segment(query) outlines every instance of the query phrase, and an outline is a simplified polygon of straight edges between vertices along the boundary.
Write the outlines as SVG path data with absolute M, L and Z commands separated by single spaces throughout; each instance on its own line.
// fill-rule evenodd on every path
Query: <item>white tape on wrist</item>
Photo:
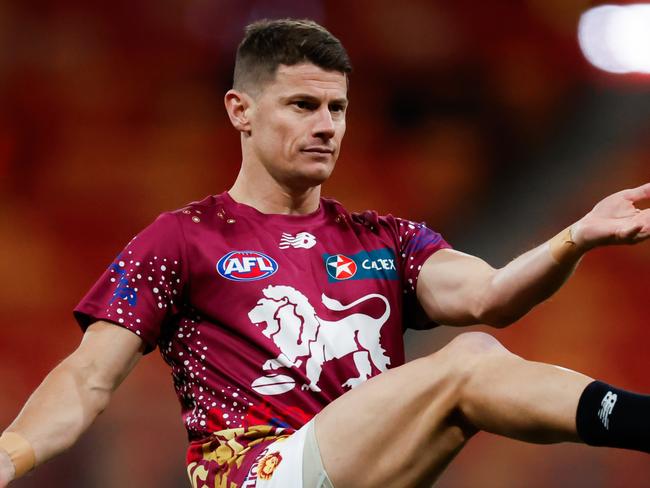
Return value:
M 35 453 L 30 443 L 22 436 L 14 432 L 4 432 L 0 438 L 0 449 L 7 453 L 14 466 L 15 470 L 14 478 L 18 478 L 31 470 L 35 465 Z
M 550 253 L 553 259 L 559 264 L 567 261 L 576 262 L 582 254 L 572 236 L 571 227 L 568 227 L 552 238 L 549 242 Z

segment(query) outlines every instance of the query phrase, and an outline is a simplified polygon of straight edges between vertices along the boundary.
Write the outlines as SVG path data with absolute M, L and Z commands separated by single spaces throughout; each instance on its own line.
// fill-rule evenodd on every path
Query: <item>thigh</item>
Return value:
M 464 422 L 457 408 L 463 378 L 453 360 L 444 349 L 432 355 L 413 361 L 375 377 L 337 399 L 315 417 L 316 436 L 325 468 L 335 488 L 393 488 L 429 486 L 459 451 L 475 430 Z

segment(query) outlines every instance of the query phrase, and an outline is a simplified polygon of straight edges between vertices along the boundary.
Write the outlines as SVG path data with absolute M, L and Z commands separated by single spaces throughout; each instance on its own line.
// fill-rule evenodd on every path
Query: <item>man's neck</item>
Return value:
M 241 170 L 235 182 L 228 192 L 231 197 L 237 202 L 250 206 L 263 213 L 271 214 L 302 215 L 312 213 L 318 209 L 320 198 L 320 185 L 302 190 L 293 190 L 285 187 L 273 180 L 262 185 L 259 181 L 252 182 Z

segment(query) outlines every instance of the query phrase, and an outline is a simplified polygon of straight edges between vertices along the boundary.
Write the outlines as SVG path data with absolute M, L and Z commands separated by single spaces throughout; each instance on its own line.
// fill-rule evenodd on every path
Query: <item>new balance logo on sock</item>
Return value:
M 617 395 L 608 390 L 601 403 L 601 408 L 598 412 L 598 415 L 606 429 L 609 430 L 609 417 L 612 412 L 617 400 Z

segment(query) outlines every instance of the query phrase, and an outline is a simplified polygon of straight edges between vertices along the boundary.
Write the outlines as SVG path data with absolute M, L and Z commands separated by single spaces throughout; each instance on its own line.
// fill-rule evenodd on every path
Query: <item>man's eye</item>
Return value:
M 298 100 L 300 101 L 295 101 L 294 104 L 296 107 L 302 110 L 306 110 L 311 108 L 311 104 L 306 101 Z
M 332 112 L 338 112 L 336 113 L 343 112 L 344 112 L 345 108 L 343 105 L 333 105 L 329 107 Z

